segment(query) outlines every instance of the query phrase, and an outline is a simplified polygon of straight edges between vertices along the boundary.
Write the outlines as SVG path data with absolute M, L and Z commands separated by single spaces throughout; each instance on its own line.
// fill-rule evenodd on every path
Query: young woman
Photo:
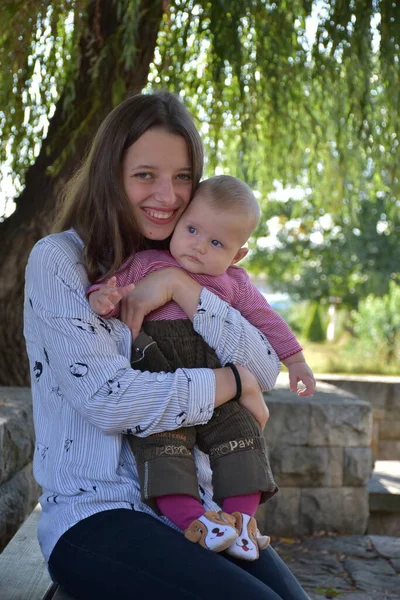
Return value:
M 265 550 L 259 560 L 248 564 L 223 555 L 212 553 L 184 538 L 169 522 L 141 502 L 136 465 L 125 434 L 145 436 L 177 428 L 177 420 L 185 416 L 185 425 L 201 425 L 211 418 L 214 408 L 231 400 L 237 393 L 236 377 L 230 367 L 215 369 L 179 369 L 173 373 L 138 372 L 130 367 L 131 331 L 118 320 L 106 321 L 92 312 L 85 296 L 88 283 L 113 272 L 135 251 L 148 247 L 164 247 L 200 179 L 203 163 L 202 144 L 191 118 L 178 99 L 168 93 L 132 97 L 113 110 L 100 127 L 84 165 L 70 183 L 57 224 L 59 232 L 40 240 L 31 253 L 26 272 L 25 334 L 32 373 L 36 443 L 34 462 L 35 476 L 43 489 L 39 541 L 53 578 L 76 598 L 162 597 L 219 599 L 224 596 L 283 600 L 308 598 L 271 547 Z M 236 363 L 243 389 L 240 401 L 264 427 L 268 414 L 260 392 L 273 386 L 279 369 L 279 360 L 268 342 L 239 313 L 178 269 L 170 268 L 150 274 L 137 284 L 121 314 L 134 333 L 143 315 L 174 299 L 192 321 L 195 329 L 216 352 L 222 364 Z M 206 459 L 198 453 L 196 463 L 203 500 L 208 510 L 219 510 L 212 500 L 211 473 Z

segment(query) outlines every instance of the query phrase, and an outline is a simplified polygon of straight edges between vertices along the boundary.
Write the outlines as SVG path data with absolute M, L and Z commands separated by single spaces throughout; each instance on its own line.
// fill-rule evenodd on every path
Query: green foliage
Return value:
M 306 301 L 292 303 L 285 311 L 277 310 L 277 311 L 285 320 L 293 331 L 297 336 L 301 336 L 303 333 L 305 327 L 305 323 L 309 320 L 310 310 L 310 303 Z
M 399 281 L 400 247 L 397 241 L 400 234 L 400 211 L 391 212 L 390 192 L 381 192 L 372 185 L 368 197 L 364 197 L 354 211 L 357 218 L 357 225 L 346 214 L 330 215 L 315 206 L 311 197 L 306 197 L 303 201 L 271 202 L 264 210 L 265 221 L 273 217 L 273 225 L 278 229 L 277 244 L 272 248 L 262 248 L 262 235 L 269 235 L 268 227 L 264 223 L 259 229 L 258 234 L 261 238 L 253 247 L 253 252 L 249 259 L 250 268 L 256 272 L 267 272 L 270 284 L 281 291 L 286 291 L 296 298 L 328 301 L 331 296 L 342 298 L 342 304 L 355 307 L 360 299 L 370 294 L 381 295 L 387 293 L 390 280 Z
M 2 26 L 0 37 L 0 63 L 2 67 L 0 74 L 0 129 L 3 142 L 0 149 L 0 159 L 3 163 L 11 153 L 13 160 L 13 168 L 15 175 L 22 175 L 35 156 L 35 146 L 46 132 L 46 116 L 50 115 L 59 96 L 59 91 L 65 84 L 71 73 L 71 64 L 68 59 L 74 54 L 74 40 L 67 22 L 75 3 L 78 8 L 79 2 L 40 0 L 33 2 L 21 2 L 5 0 L 0 6 L 0 19 Z
M 42 140 L 47 136 L 48 124 L 55 111 L 56 104 L 60 101 L 68 123 L 68 113 L 72 119 L 81 108 L 75 104 L 77 79 L 80 64 L 84 59 L 88 65 L 86 81 L 78 82 L 91 88 L 94 112 L 102 99 L 99 95 L 100 86 L 96 84 L 104 72 L 104 63 L 111 58 L 114 62 L 115 81 L 110 81 L 115 104 L 119 103 L 127 94 L 120 75 L 122 69 L 131 69 L 135 55 L 139 0 L 118 0 L 119 22 L 114 34 L 107 40 L 102 34 L 107 7 L 105 1 L 81 0 L 39 0 L 31 1 L 3 0 L 0 6 L 0 19 L 2 26 L 0 37 L 0 129 L 2 141 L 0 148 L 0 162 L 11 160 L 13 178 L 18 182 L 38 155 Z M 52 165 L 51 172 L 56 173 L 68 154 L 68 150 L 88 124 L 77 118 L 77 125 L 56 164 Z M 88 29 L 88 21 L 93 29 Z M 85 56 L 81 55 L 85 46 Z
M 364 355 L 357 346 L 354 346 L 354 340 L 350 339 L 348 334 L 347 334 L 334 342 L 311 342 L 301 338 L 298 338 L 304 348 L 304 352 L 308 363 L 315 373 L 336 373 L 388 375 L 400 376 L 400 369 L 399 364 L 394 363 L 388 364 L 386 360 L 377 353 Z
M 354 330 L 357 337 L 357 347 L 365 354 L 379 354 L 390 364 L 395 363 L 399 364 L 400 358 L 400 286 L 391 281 L 389 288 L 389 293 L 380 298 L 371 295 L 361 301 L 357 312 L 353 314 L 354 324 Z
M 164 22 L 149 88 L 162 86 L 181 93 L 202 123 L 207 145 L 210 173 L 218 165 L 230 172 L 244 178 L 264 195 L 272 189 L 274 180 L 313 187 L 313 205 L 355 218 L 354 212 L 361 199 L 358 190 L 366 169 L 373 170 L 378 179 L 390 180 L 393 203 L 398 189 L 398 167 L 394 157 L 398 143 L 399 73 L 399 35 L 400 5 L 386 0 L 365 2 L 309 1 L 294 0 L 290 2 L 238 1 L 234 3 L 183 0 L 171 3 L 171 12 Z M 310 30 L 313 21 L 318 23 L 314 44 Z M 382 36 L 388 27 L 391 35 Z
M 318 303 L 314 303 L 311 308 L 308 321 L 305 326 L 303 336 L 308 340 L 314 342 L 322 342 L 326 339 L 326 335 L 325 328 L 323 324 L 320 311 L 320 307 Z
M 264 216 L 252 243 L 251 269 L 267 273 L 271 284 L 298 297 L 322 301 L 337 295 L 346 305 L 356 307 L 359 300 L 369 294 L 386 294 L 390 280 L 399 281 L 400 248 L 395 238 L 400 235 L 400 179 L 398 155 L 400 112 L 400 3 L 389 0 L 350 2 L 331 0 L 284 0 L 275 3 L 262 0 L 174 0 L 162 3 L 164 15 L 146 91 L 165 87 L 180 94 L 197 119 L 206 145 L 208 175 L 218 168 L 243 178 L 259 192 Z M 54 177 L 90 126 L 102 103 L 99 81 L 108 72 L 112 103 L 117 104 L 129 93 L 124 75 L 134 69 L 136 53 L 143 51 L 138 38 L 138 19 L 147 17 L 139 0 L 3 0 L 0 5 L 0 61 L 3 67 L 0 73 L 0 158 L 3 163 L 11 155 L 14 179 L 21 182 L 28 166 L 34 162 L 56 107 L 62 109 L 64 127 L 55 131 L 46 151 L 49 157 L 57 141 L 62 149 L 47 169 Z M 281 202 L 268 199 L 277 182 L 303 190 L 303 198 Z M 267 251 L 256 240 L 269 234 L 268 220 L 274 217 L 280 225 L 277 247 Z M 79 106 L 76 91 L 88 86 L 91 108 Z M 114 22 L 110 37 L 104 35 L 111 6 Z M 88 63 L 86 76 L 78 81 L 79 66 Z
M 389 292 L 382 297 L 369 296 L 360 302 L 358 310 L 347 316 L 347 322 L 352 326 L 347 328 L 348 332 L 341 335 L 337 342 L 314 345 L 305 343 L 305 351 L 309 363 L 316 372 L 400 375 L 400 286 L 391 281 L 389 288 Z
M 400 77 L 399 42 L 400 4 L 389 0 L 368 0 L 364 2 L 339 2 L 335 0 L 297 0 L 274 2 L 262 0 L 211 1 L 207 0 L 174 0 L 163 3 L 165 13 L 147 89 L 165 87 L 180 93 L 199 120 L 207 148 L 209 174 L 218 166 L 245 179 L 265 197 L 276 181 L 312 187 L 312 204 L 318 208 L 346 215 L 355 223 L 358 218 L 356 210 L 363 198 L 374 201 L 364 185 L 365 171 L 372 173 L 378 187 L 388 195 L 393 206 L 385 211 L 390 217 L 399 194 L 399 169 L 396 159 L 400 101 Z M 139 0 L 115 0 L 117 24 L 114 35 L 107 41 L 102 36 L 103 17 L 112 3 L 107 0 L 43 0 L 29 1 L 3 0 L 1 7 L 0 61 L 4 66 L 0 78 L 0 127 L 3 141 L 2 160 L 10 151 L 14 159 L 13 172 L 20 177 L 34 160 L 47 127 L 46 117 L 52 117 L 54 103 L 61 97 L 66 112 L 75 110 L 74 97 L 77 69 L 82 60 L 89 60 L 88 78 L 80 85 L 91 85 L 93 99 L 99 101 L 96 83 L 104 71 L 104 61 L 111 57 L 115 64 L 115 81 L 110 81 L 114 102 L 119 101 L 126 91 L 119 80 L 119 68 L 132 69 L 137 51 L 137 22 L 141 14 Z M 83 36 L 91 36 L 89 56 L 81 56 Z M 85 29 L 89 10 L 92 31 Z M 315 35 L 310 31 L 317 24 Z

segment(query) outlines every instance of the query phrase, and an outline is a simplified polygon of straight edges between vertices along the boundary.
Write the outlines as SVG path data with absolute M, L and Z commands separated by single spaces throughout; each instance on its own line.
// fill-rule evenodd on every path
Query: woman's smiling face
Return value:
M 187 144 L 183 137 L 168 132 L 160 128 L 154 128 L 147 131 L 133 144 L 127 149 L 123 162 L 123 181 L 124 189 L 132 209 L 139 230 L 144 237 L 153 240 L 163 240 L 169 237 L 174 230 L 175 226 L 190 200 L 192 192 L 192 169 Z

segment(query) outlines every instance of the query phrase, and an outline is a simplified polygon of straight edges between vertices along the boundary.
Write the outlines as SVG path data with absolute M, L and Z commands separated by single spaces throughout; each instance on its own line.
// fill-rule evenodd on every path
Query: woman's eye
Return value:
M 191 181 L 191 175 L 187 174 L 179 174 L 178 176 L 178 180 L 179 179 L 186 181 Z
M 194 234 L 196 233 L 196 228 L 192 226 L 188 226 L 188 229 L 189 233 Z
M 211 242 L 213 246 L 218 247 L 222 247 L 222 243 L 217 240 L 212 240 L 212 242 Z
M 142 173 L 137 173 L 134 175 L 136 178 L 143 179 L 147 179 L 151 177 L 151 174 L 146 172 L 140 172 Z

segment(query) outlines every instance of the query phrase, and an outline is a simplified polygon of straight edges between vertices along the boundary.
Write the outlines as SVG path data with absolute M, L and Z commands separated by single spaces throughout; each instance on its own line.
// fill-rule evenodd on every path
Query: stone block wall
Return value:
M 372 452 L 375 460 L 400 460 L 400 377 L 358 376 L 329 374 L 331 375 L 318 375 L 317 378 L 354 394 L 370 403 L 372 407 L 373 419 Z
M 270 411 L 270 418 L 265 430 L 265 436 L 268 444 L 272 469 L 281 491 L 278 495 L 260 507 L 257 515 L 261 529 L 267 533 L 284 536 L 311 534 L 322 530 L 351 534 L 365 533 L 369 516 L 367 483 L 372 471 L 371 439 L 372 433 L 372 413 L 370 404 L 349 393 L 324 383 L 319 384 L 315 395 L 311 398 L 302 398 L 290 392 L 284 375 L 281 375 L 277 388 L 264 396 Z
M 367 482 L 371 473 L 371 453 L 372 413 L 370 404 L 349 393 L 324 383 L 319 384 L 317 393 L 311 398 L 302 398 L 290 392 L 283 375 L 274 391 L 265 396 L 271 415 L 265 433 L 270 452 L 271 464 L 281 492 L 266 504 L 261 506 L 257 515 L 261 529 L 272 534 L 286 536 L 302 535 L 324 530 L 350 534 L 365 533 L 368 519 L 368 499 Z M 31 463 L 34 445 L 34 436 L 30 390 L 26 388 L 0 388 L 0 552 L 35 505 L 40 494 L 40 488 L 33 479 Z
M 20 388 L 2 387 L 0 391 L 0 552 L 11 538 L 37 502 L 40 492 L 40 488 L 34 480 L 32 472 L 32 460 L 34 445 L 34 436 L 32 416 L 32 406 L 30 390 L 26 388 Z

